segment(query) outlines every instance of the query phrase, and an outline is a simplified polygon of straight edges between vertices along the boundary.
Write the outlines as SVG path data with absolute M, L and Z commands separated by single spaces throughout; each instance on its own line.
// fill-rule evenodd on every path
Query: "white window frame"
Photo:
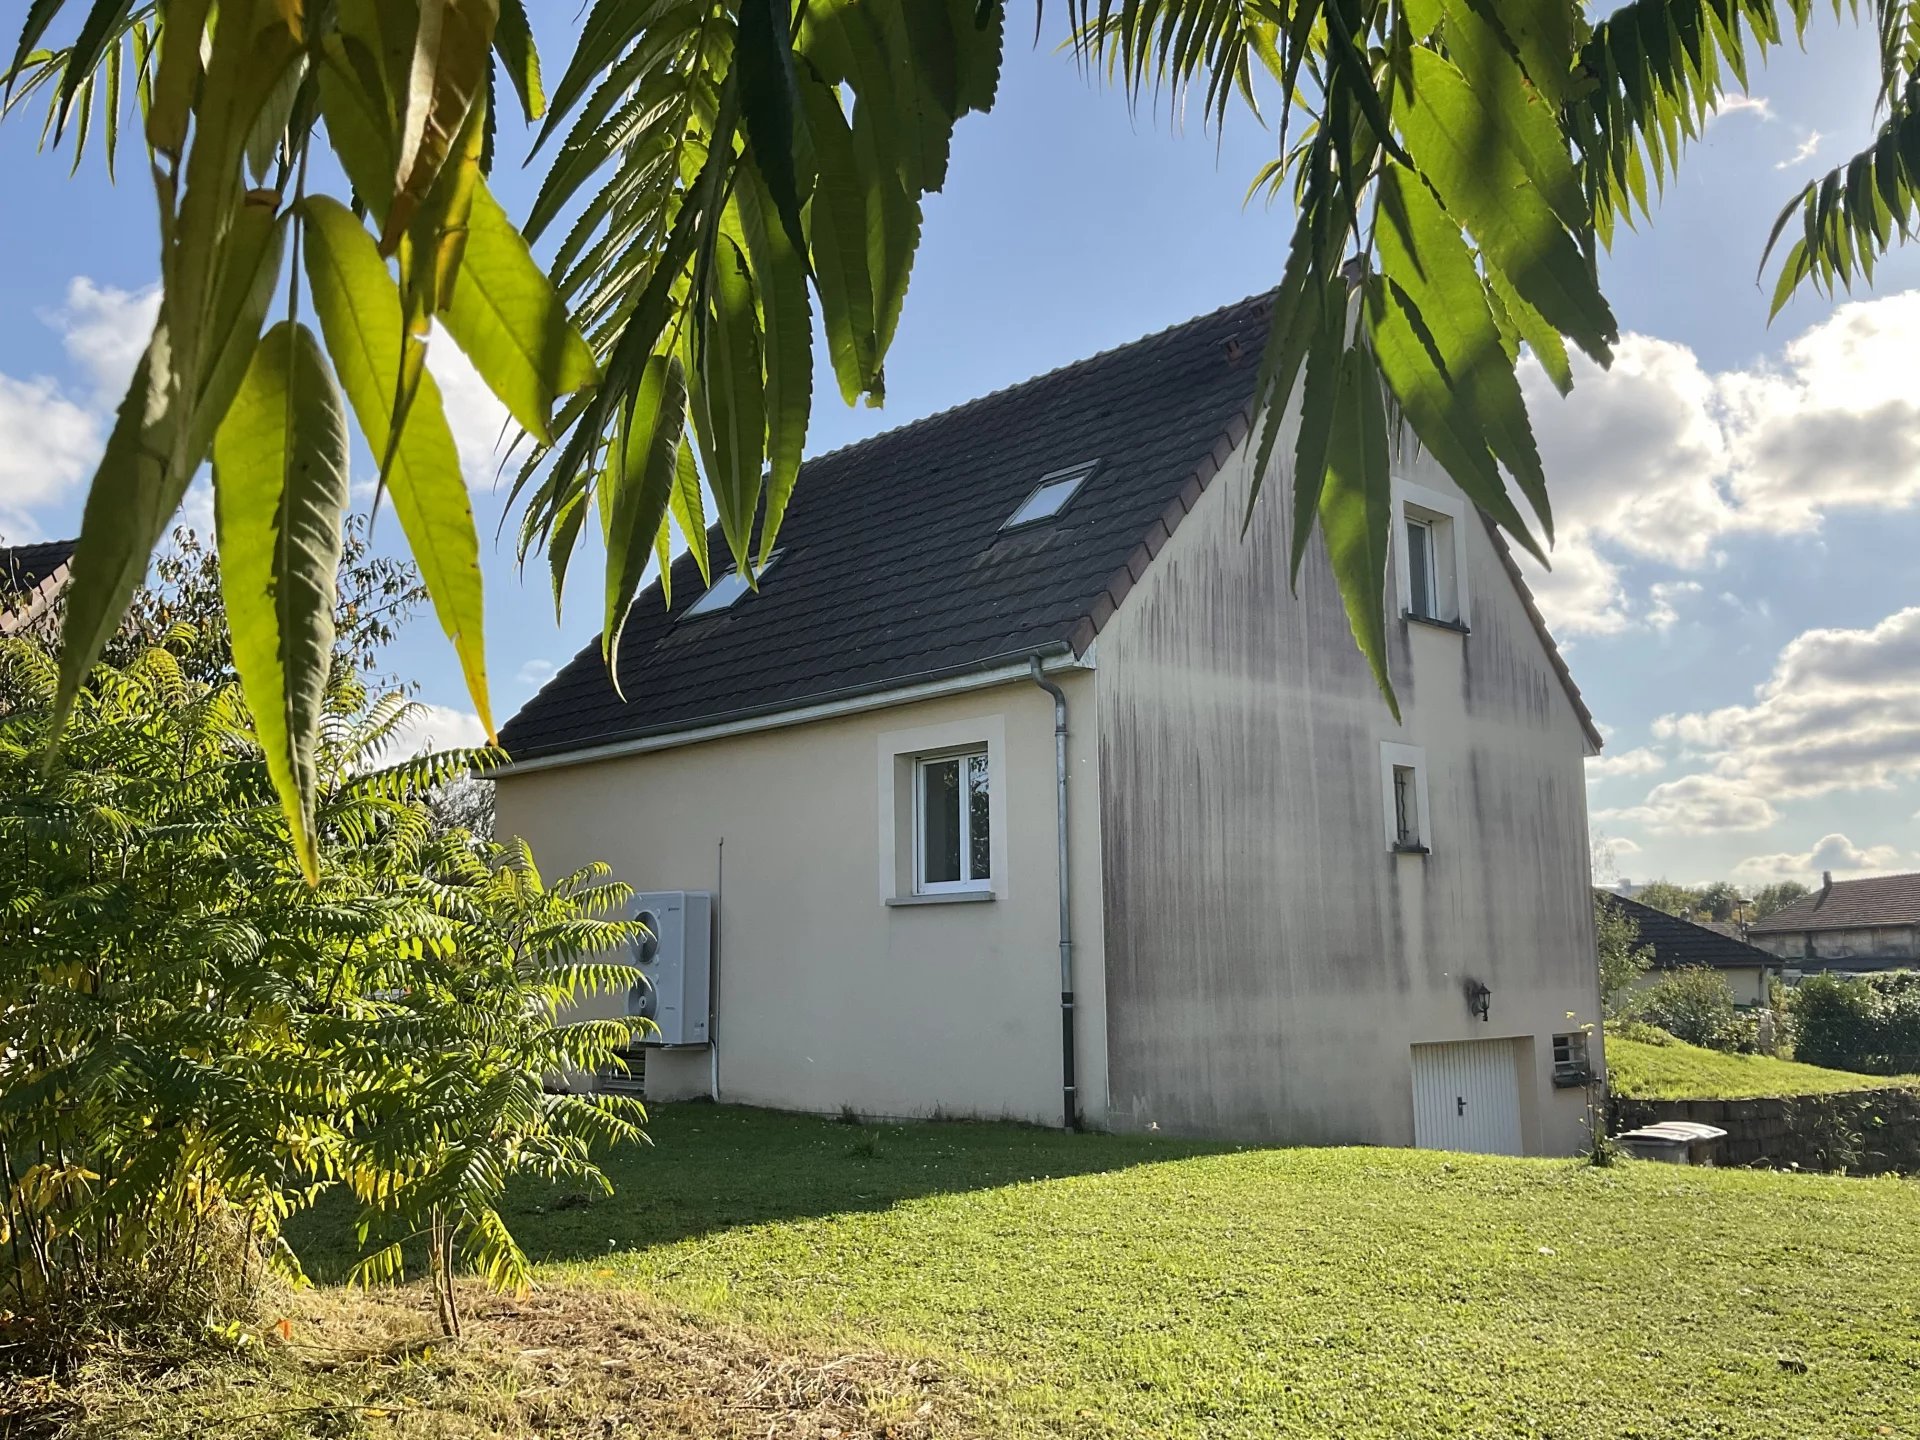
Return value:
M 967 763 L 977 757 L 987 766 L 989 826 L 989 868 L 993 868 L 994 793 L 992 749 L 985 742 L 968 746 L 915 756 L 913 768 L 913 893 L 923 895 L 984 891 L 992 889 L 993 875 L 972 876 L 972 806 L 966 780 Z M 927 879 L 925 812 L 926 773 L 930 766 L 960 761 L 962 783 L 959 808 L 961 878 L 953 881 L 931 881 Z
M 1421 747 L 1382 741 L 1381 746 L 1381 774 L 1385 840 L 1389 850 L 1400 854 L 1414 854 L 1432 851 L 1434 840 L 1425 755 Z M 1415 845 L 1409 846 L 1402 843 L 1398 821 L 1395 772 L 1398 767 L 1413 771 L 1415 807 Z
M 1467 628 L 1470 623 L 1467 542 L 1467 506 L 1462 498 L 1396 478 L 1392 485 L 1392 530 L 1394 553 L 1395 593 L 1402 616 Z M 1410 518 L 1428 526 L 1433 563 L 1430 576 L 1435 604 L 1433 617 L 1416 615 L 1412 602 L 1408 526 Z

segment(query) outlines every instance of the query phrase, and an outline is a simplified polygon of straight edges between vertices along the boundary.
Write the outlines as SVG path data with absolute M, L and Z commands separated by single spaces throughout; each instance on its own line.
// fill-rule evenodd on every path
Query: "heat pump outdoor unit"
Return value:
M 649 931 L 637 944 L 633 959 L 646 977 L 628 993 L 628 1013 L 650 1019 L 658 1029 L 641 1043 L 666 1046 L 706 1044 L 709 1039 L 712 969 L 712 893 L 670 891 L 642 893 L 636 897 L 634 917 Z

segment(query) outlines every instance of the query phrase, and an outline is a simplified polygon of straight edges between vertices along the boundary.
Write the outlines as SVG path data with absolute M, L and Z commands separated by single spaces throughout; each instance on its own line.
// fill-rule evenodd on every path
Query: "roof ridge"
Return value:
M 1238 308 L 1269 299 L 1272 291 L 1261 291 L 1096 352 L 1037 373 L 918 417 L 877 433 L 804 458 L 803 465 L 813 465 L 846 455 L 882 441 L 895 439 L 920 427 L 956 416 L 1021 389 L 1071 373 L 1138 346 L 1159 340 L 1177 331 L 1199 326 Z

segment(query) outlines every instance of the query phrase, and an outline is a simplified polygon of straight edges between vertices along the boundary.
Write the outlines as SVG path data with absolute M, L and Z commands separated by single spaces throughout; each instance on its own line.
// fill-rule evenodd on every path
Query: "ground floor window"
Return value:
M 916 890 L 921 893 L 984 888 L 991 879 L 990 778 L 987 750 L 983 749 L 920 758 L 916 766 Z
M 1588 1048 L 1588 1035 L 1584 1032 L 1553 1035 L 1554 1084 L 1559 1087 L 1574 1087 L 1588 1084 L 1592 1077 Z

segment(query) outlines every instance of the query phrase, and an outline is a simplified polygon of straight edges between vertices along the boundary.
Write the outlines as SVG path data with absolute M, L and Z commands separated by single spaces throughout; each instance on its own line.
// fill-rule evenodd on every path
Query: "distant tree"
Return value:
M 1712 882 L 1698 892 L 1693 918 L 1725 923 L 1733 919 L 1746 903 L 1745 899 L 1733 884 L 1725 880 Z
M 1755 921 L 1763 920 L 1811 893 L 1809 887 L 1797 881 L 1782 881 L 1762 887 L 1754 893 L 1751 904 L 1751 918 Z
M 1640 943 L 1639 926 L 1622 908 L 1603 896 L 1595 896 L 1595 916 L 1598 967 L 1603 1010 L 1610 1017 L 1622 1013 L 1635 981 L 1649 969 L 1653 958 L 1651 948 Z
M 1659 878 L 1638 890 L 1633 898 L 1640 903 L 1674 916 L 1685 919 L 1692 918 L 1702 904 L 1702 892 Z

